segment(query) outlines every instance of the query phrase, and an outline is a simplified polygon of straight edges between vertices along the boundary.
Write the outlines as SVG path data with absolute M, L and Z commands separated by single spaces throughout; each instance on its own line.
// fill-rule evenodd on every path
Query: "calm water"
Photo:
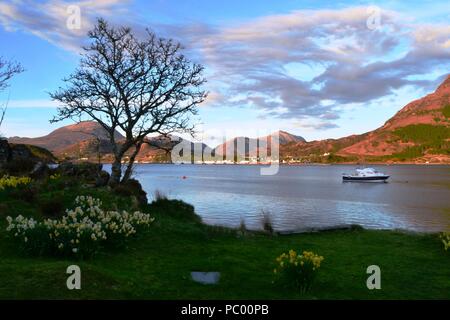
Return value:
M 197 213 L 202 216 L 204 222 L 217 225 L 238 226 L 243 218 L 249 229 L 259 229 L 261 225 L 261 214 L 263 210 L 271 214 L 275 229 L 282 231 L 294 231 L 312 228 L 325 228 L 339 225 L 358 224 L 368 228 L 394 229 L 398 228 L 419 231 L 437 231 L 450 230 L 450 166 L 376 166 L 379 170 L 391 175 L 388 183 L 362 183 L 342 182 L 341 176 L 342 172 L 351 172 L 357 167 L 340 165 L 326 166 L 281 166 L 278 174 L 273 176 L 260 176 L 260 166 L 224 165 L 169 165 L 141 164 L 136 167 L 136 175 L 151 198 L 156 188 L 171 198 L 181 199 L 194 205 Z

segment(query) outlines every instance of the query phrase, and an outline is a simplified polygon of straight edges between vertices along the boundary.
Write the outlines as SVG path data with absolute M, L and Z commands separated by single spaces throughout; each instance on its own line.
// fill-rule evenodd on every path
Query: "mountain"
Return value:
M 290 144 L 301 143 L 305 143 L 306 141 L 303 137 L 299 136 L 293 135 L 284 131 L 279 131 L 271 134 L 267 136 L 257 138 L 239 137 L 234 138 L 227 141 L 222 144 L 218 145 L 214 150 L 216 155 L 233 157 L 234 156 L 246 157 L 251 156 L 256 156 L 259 151 L 263 150 L 265 152 L 270 154 L 272 140 L 275 135 L 278 135 L 279 142 L 280 146 Z
M 293 135 L 283 131 L 278 131 L 280 146 L 280 160 L 299 162 L 383 162 L 450 163 L 450 74 L 446 79 L 434 92 L 427 95 L 406 105 L 381 127 L 373 131 L 358 135 L 353 135 L 338 139 L 330 139 L 307 142 L 302 137 Z M 112 147 L 103 128 L 95 122 L 86 121 L 60 128 L 43 137 L 35 138 L 26 138 L 14 137 L 7 139 L 10 143 L 35 145 L 51 150 L 57 157 L 74 159 L 85 158 L 96 161 L 100 156 L 104 162 L 112 160 Z M 139 162 L 170 161 L 170 148 L 181 141 L 191 145 L 191 155 L 195 154 L 196 159 L 200 159 L 203 150 L 208 154 L 214 153 L 220 158 L 226 155 L 228 159 L 232 158 L 255 157 L 263 149 L 270 155 L 271 140 L 276 133 L 257 139 L 245 137 L 239 137 L 229 140 L 213 149 L 204 144 L 191 142 L 175 136 L 167 137 L 149 137 L 136 158 Z M 125 138 L 117 131 L 115 140 L 119 141 Z M 234 151 L 237 146 L 241 146 L 239 152 Z
M 104 152 L 110 149 L 109 142 L 105 129 L 96 122 L 90 121 L 84 121 L 79 123 L 62 127 L 55 130 L 46 136 L 35 138 L 12 137 L 7 139 L 10 143 L 21 144 L 26 144 L 33 145 L 45 148 L 53 152 L 55 155 L 60 156 L 66 154 L 71 155 L 77 153 L 82 153 L 93 148 L 95 148 L 99 143 Z M 116 131 L 115 136 L 117 140 L 121 140 L 124 138 L 120 133 Z
M 92 161 L 98 161 L 99 156 L 104 161 L 113 161 L 112 147 L 105 129 L 96 122 L 92 121 L 84 121 L 79 123 L 62 127 L 55 130 L 45 136 L 35 138 L 13 137 L 8 138 L 8 142 L 12 144 L 24 144 L 44 148 L 53 152 L 58 158 L 73 159 L 88 159 Z M 196 157 L 201 159 L 201 150 L 212 150 L 204 144 L 190 142 L 181 138 L 176 136 L 166 137 L 159 136 L 146 138 L 146 143 L 142 146 L 141 150 L 136 158 L 137 161 L 144 162 L 160 161 L 165 162 L 170 160 L 170 149 L 175 145 L 181 142 L 187 142 L 191 144 L 191 149 L 196 152 Z M 116 131 L 115 136 L 116 142 L 124 141 L 124 136 Z
M 373 131 L 360 135 L 354 135 L 338 139 L 330 139 L 290 145 L 281 149 L 282 157 L 308 162 L 335 162 L 339 161 L 360 162 L 369 162 L 374 161 L 387 162 L 431 162 L 438 163 L 442 162 L 450 163 L 450 74 L 446 79 L 434 92 L 408 104 L 399 111 L 381 127 Z
M 279 141 L 280 145 L 284 145 L 289 143 L 293 143 L 306 142 L 306 141 L 303 137 L 291 134 L 287 132 L 279 130 L 278 133 Z M 272 136 L 275 134 L 273 133 L 271 136 Z
M 202 159 L 202 154 L 211 154 L 212 149 L 203 143 L 198 143 L 187 140 L 177 136 L 172 135 L 167 137 L 163 136 L 159 136 L 148 138 L 146 139 L 146 143 L 142 146 L 136 160 L 140 162 L 171 162 L 171 152 L 173 147 L 181 143 L 185 146 L 188 145 L 191 151 L 191 155 L 186 157 L 192 160 L 188 161 Z M 183 153 L 178 156 L 182 157 Z

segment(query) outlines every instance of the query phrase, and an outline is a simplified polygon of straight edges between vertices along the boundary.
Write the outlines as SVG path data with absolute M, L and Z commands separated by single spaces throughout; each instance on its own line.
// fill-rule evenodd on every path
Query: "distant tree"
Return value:
M 0 92 L 7 88 L 9 84 L 9 80 L 16 74 L 23 72 L 24 68 L 23 70 L 22 66 L 18 63 L 5 60 L 1 57 L 0 58 Z M 6 102 L 4 106 L 0 105 L 0 128 L 2 124 L 4 119 L 7 108 L 7 104 Z
M 182 48 L 180 44 L 170 39 L 159 38 L 152 32 L 147 30 L 142 40 L 138 39 L 129 27 L 112 27 L 104 19 L 99 19 L 95 27 L 88 34 L 91 43 L 84 49 L 79 66 L 74 73 L 65 79 L 66 86 L 49 95 L 64 106 L 58 108 L 58 114 L 50 122 L 56 122 L 65 119 L 72 119 L 78 121 L 87 117 L 96 121 L 105 129 L 113 146 L 114 159 L 110 181 L 112 185 L 126 181 L 130 178 L 134 161 L 149 134 L 156 133 L 166 136 L 171 133 L 180 132 L 192 133 L 194 128 L 189 117 L 197 113 L 196 106 L 206 99 L 206 92 L 201 89 L 206 80 L 202 76 L 203 66 L 190 62 L 181 52 Z M 115 129 L 124 132 L 125 140 L 116 141 Z M 126 159 L 126 170 L 122 176 L 122 159 Z

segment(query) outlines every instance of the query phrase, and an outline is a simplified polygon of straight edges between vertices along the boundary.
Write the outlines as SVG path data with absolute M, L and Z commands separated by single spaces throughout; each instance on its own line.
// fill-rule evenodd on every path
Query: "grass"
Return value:
M 202 225 L 190 206 L 178 201 L 160 200 L 145 209 L 157 218 L 147 233 L 131 242 L 126 249 L 104 252 L 92 259 L 83 261 L 46 257 L 31 258 L 17 251 L 12 243 L 6 237 L 4 217 L 8 214 L 39 215 L 38 210 L 31 204 L 8 197 L 0 192 L 0 201 L 3 205 L 0 212 L 0 299 L 213 299 L 450 299 L 450 252 L 445 252 L 437 235 L 406 234 L 402 232 L 365 230 L 359 228 L 273 237 L 264 233 L 247 232 L 243 234 L 231 229 Z M 305 295 L 273 283 L 274 258 L 291 248 L 298 250 L 311 250 L 326 257 L 311 291 Z M 190 280 L 190 271 L 221 271 L 220 283 L 215 286 L 201 285 Z M 82 271 L 82 290 L 69 291 L 66 287 L 66 267 L 72 264 L 78 264 Z M 69 206 L 71 197 L 79 193 L 88 194 L 108 200 L 115 196 L 105 189 L 71 188 L 62 191 Z M 373 263 L 381 267 L 382 289 L 370 291 L 366 287 L 366 268 Z M 126 207 L 128 199 L 122 198 L 121 203 Z

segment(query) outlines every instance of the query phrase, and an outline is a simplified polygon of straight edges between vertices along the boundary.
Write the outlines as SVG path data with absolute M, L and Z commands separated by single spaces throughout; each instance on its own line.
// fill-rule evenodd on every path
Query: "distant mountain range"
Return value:
M 331 139 L 307 142 L 304 138 L 282 131 L 278 132 L 280 144 L 280 158 L 286 161 L 295 162 L 411 162 L 450 163 L 450 75 L 434 92 L 408 104 L 382 126 L 376 130 L 359 135 L 354 135 L 338 139 Z M 82 158 L 92 160 L 100 157 L 102 161 L 110 161 L 112 148 L 105 131 L 97 122 L 86 121 L 60 128 L 43 137 L 33 138 L 12 137 L 7 140 L 12 143 L 28 144 L 43 147 L 51 151 L 59 158 L 78 159 Z M 220 156 L 255 157 L 261 149 L 269 147 L 270 154 L 270 142 L 275 133 L 258 140 L 246 137 L 236 137 L 214 148 L 201 144 L 196 144 L 196 150 L 203 150 Z M 168 151 L 161 150 L 157 146 L 168 148 L 177 142 L 182 140 L 178 137 L 174 136 L 170 138 L 148 138 L 149 144 L 145 144 L 136 159 L 141 162 L 169 161 Z M 120 141 L 124 137 L 116 131 L 116 140 Z M 242 146 L 236 153 L 236 146 Z M 189 142 L 194 147 L 195 143 Z
M 46 136 L 34 138 L 12 137 L 8 139 L 9 143 L 34 145 L 48 149 L 60 158 L 75 159 L 97 159 L 99 154 L 104 162 L 112 159 L 112 146 L 105 131 L 98 123 L 91 121 L 84 121 L 79 123 L 62 127 L 55 130 Z M 243 143 L 243 153 L 238 156 L 256 156 L 258 148 L 260 149 L 265 148 L 270 150 L 270 143 L 275 133 L 262 138 L 256 138 L 238 137 L 221 144 L 215 148 L 211 148 L 205 144 L 193 142 L 186 140 L 191 146 L 192 153 L 196 152 L 196 158 L 201 160 L 201 153 L 210 154 L 221 156 L 234 155 L 234 146 L 238 143 Z M 184 140 L 177 136 L 165 137 L 158 136 L 146 139 L 148 143 L 143 145 L 139 154 L 136 159 L 139 161 L 169 161 L 168 154 L 167 154 L 172 146 Z M 287 133 L 279 130 L 278 135 L 280 144 L 307 142 L 304 138 Z M 118 142 L 124 139 L 123 135 L 116 131 L 115 137 Z
M 303 143 L 289 144 L 281 147 L 283 157 L 315 162 L 411 162 L 450 163 L 450 76 L 447 76 L 446 80 L 432 93 L 425 96 L 408 104 L 399 111 L 381 127 L 373 131 L 358 135 L 354 135 L 338 139 L 330 139 Z

